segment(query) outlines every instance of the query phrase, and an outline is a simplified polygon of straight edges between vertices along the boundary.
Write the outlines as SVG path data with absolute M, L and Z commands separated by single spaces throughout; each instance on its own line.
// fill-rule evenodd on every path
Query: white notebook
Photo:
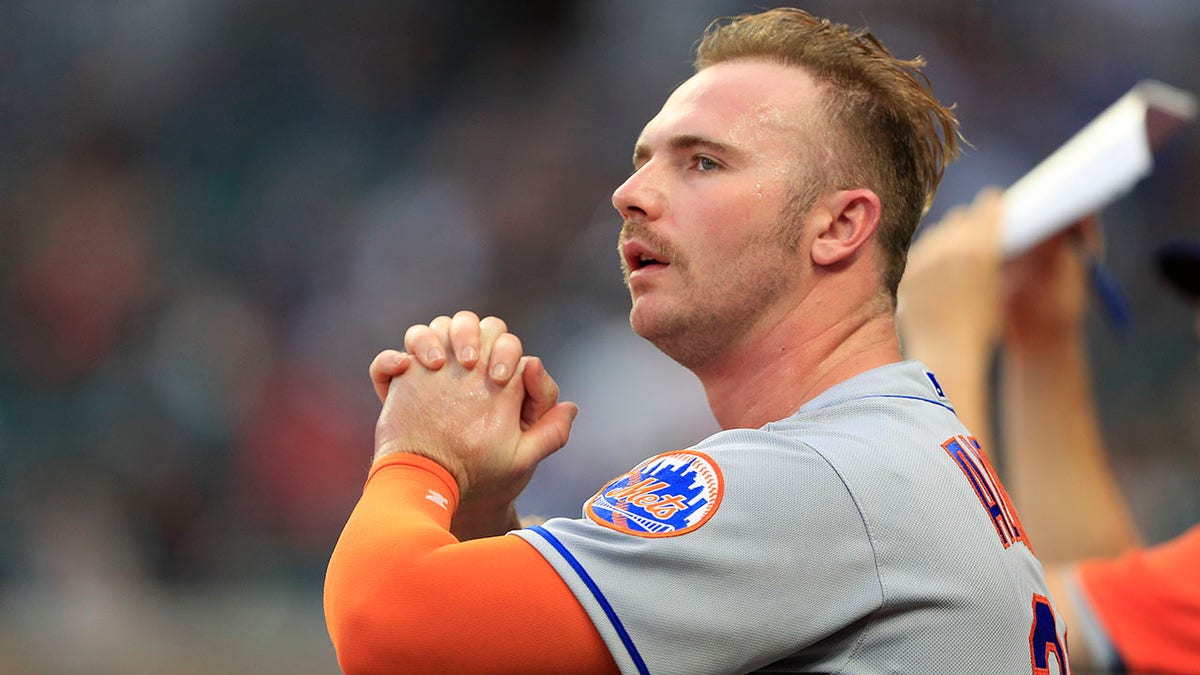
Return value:
M 1001 238 L 1006 256 L 1017 255 L 1086 215 L 1096 211 L 1126 193 L 1152 170 L 1152 153 L 1167 139 L 1196 116 L 1197 102 L 1193 94 L 1153 80 L 1143 80 L 1008 189 L 1004 197 L 1005 214 Z

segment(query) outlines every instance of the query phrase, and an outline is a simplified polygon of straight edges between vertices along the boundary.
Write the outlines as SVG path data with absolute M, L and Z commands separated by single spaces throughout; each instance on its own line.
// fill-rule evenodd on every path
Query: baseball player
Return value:
M 326 581 L 326 616 L 340 664 L 347 672 L 678 673 L 812 672 L 1069 672 L 1065 635 L 1022 525 L 978 442 L 959 421 L 936 380 L 920 363 L 901 361 L 892 312 L 908 241 L 957 147 L 957 122 L 932 95 L 916 61 L 896 60 L 873 36 L 788 8 L 713 23 L 697 48 L 697 73 L 675 91 L 636 141 L 633 174 L 612 196 L 624 222 L 619 241 L 634 330 L 700 377 L 722 431 L 689 448 L 660 452 L 602 484 L 580 515 L 520 530 L 512 504 L 541 460 L 564 445 L 577 410 L 501 321 L 462 312 L 407 331 L 404 352 L 384 351 L 371 368 L 384 405 L 376 431 L 376 456 L 363 493 L 333 554 Z

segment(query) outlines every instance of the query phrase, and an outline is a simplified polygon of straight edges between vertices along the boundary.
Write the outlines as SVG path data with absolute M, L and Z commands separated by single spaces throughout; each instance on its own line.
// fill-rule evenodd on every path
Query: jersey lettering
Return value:
M 926 371 L 926 375 L 930 382 L 934 388 L 937 394 L 941 398 L 945 398 L 945 394 L 934 374 L 930 372 Z
M 955 436 L 941 445 L 954 460 L 967 478 L 988 514 L 1005 549 L 1018 542 L 1027 541 L 1014 507 L 977 441 L 974 437 Z
M 682 495 L 661 495 L 655 493 L 665 488 L 669 488 L 671 484 L 650 478 L 646 478 L 635 484 L 606 492 L 605 496 L 616 500 L 622 504 L 632 504 L 652 513 L 658 519 L 668 519 L 676 512 L 684 508 L 686 496 Z
M 1055 614 L 1047 597 L 1034 593 L 1032 602 L 1033 618 L 1029 639 L 1030 643 L 1032 671 L 1033 675 L 1050 675 L 1050 654 L 1055 655 L 1060 675 L 1070 675 L 1071 671 L 1065 645 L 1065 631 L 1063 641 L 1059 640 Z

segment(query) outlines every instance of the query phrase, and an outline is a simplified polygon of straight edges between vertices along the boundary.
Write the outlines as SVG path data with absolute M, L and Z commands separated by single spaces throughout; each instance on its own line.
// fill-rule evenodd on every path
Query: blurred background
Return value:
M 462 308 L 503 316 L 582 409 L 571 444 L 544 464 L 521 503 L 523 512 L 570 516 L 603 481 L 654 452 L 687 446 L 716 429 L 697 380 L 631 334 L 614 241 L 620 224 L 608 196 L 628 173 L 633 140 L 673 87 L 690 75 L 690 48 L 711 18 L 765 7 L 735 1 L 548 0 L 506 3 L 373 0 L 348 3 L 269 0 L 9 0 L 0 4 L 0 572 L 0 673 L 333 673 L 337 669 L 320 610 L 324 566 L 365 479 L 378 405 L 366 374 L 375 352 L 401 343 L 405 327 Z M 946 177 L 928 222 L 987 185 L 1009 185 L 1143 77 L 1200 92 L 1200 4 L 1192 0 L 1047 0 L 994 3 L 858 0 L 801 3 L 816 14 L 871 28 L 899 56 L 924 55 L 939 98 L 955 104 L 971 147 Z M 1200 233 L 1200 129 L 1193 124 L 1164 146 L 1152 175 L 1103 214 L 1110 264 L 1131 297 L 1136 323 L 1119 338 L 1096 311 L 1089 324 L 1105 431 L 1138 520 L 1151 542 L 1169 538 L 1200 517 L 1200 377 L 1190 307 L 1159 282 L 1150 252 L 1167 237 Z

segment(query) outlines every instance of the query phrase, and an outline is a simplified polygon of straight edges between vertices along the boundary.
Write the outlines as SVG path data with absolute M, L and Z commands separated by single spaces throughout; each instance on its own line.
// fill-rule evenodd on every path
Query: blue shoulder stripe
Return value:
M 537 533 L 549 542 L 555 549 L 570 565 L 591 592 L 605 613 L 629 654 L 640 674 L 648 675 L 649 671 L 628 633 L 611 605 L 607 600 L 598 586 L 586 571 L 582 565 L 554 535 L 540 526 L 534 526 L 529 529 Z
M 882 394 L 878 395 L 871 395 L 860 397 L 859 400 L 869 398 L 884 398 L 903 399 L 920 401 L 936 405 L 956 414 L 956 412 L 953 407 L 942 402 L 918 396 L 900 395 L 891 395 Z

